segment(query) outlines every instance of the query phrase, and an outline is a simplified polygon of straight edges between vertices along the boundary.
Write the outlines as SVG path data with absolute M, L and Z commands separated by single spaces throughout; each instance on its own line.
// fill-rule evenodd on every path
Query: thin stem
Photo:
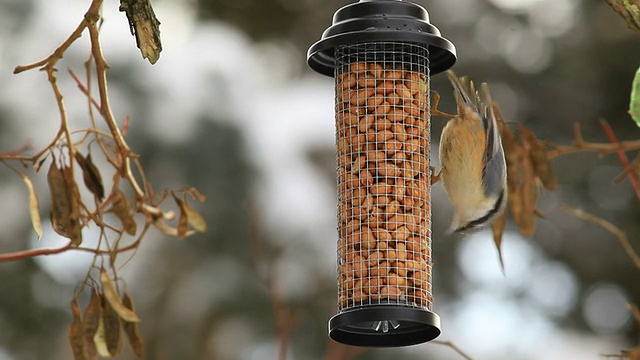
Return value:
M 14 75 L 30 69 L 47 65 L 53 68 L 57 62 L 61 59 L 66 51 L 77 39 L 81 37 L 82 33 L 89 23 L 85 15 L 85 17 L 71 34 L 49 57 L 34 63 L 26 65 L 18 66 L 14 69 Z M 102 0 L 93 0 L 87 13 L 98 13 L 102 3 Z
M 96 68 L 98 86 L 100 101 L 100 112 L 113 136 L 119 150 L 122 151 L 123 162 L 121 171 L 130 183 L 135 193 L 138 200 L 143 200 L 145 197 L 144 192 L 140 187 L 132 173 L 130 163 L 130 159 L 132 152 L 125 140 L 118 126 L 110 106 L 107 86 L 106 71 L 108 67 L 100 46 L 97 22 L 100 15 L 96 12 L 87 15 L 92 19 L 88 27 L 91 39 L 92 54 Z
M 456 345 L 451 341 L 449 340 L 444 341 L 440 340 L 433 340 L 432 343 L 434 344 L 446 346 L 452 349 L 453 350 L 465 359 L 468 360 L 473 360 L 471 357 L 464 352 Z
M 0 262 L 5 262 L 25 259 L 28 258 L 32 258 L 38 256 L 47 255 L 51 255 L 61 253 L 71 249 L 78 249 L 72 247 L 71 241 L 66 245 L 59 248 L 50 248 L 38 249 L 26 250 L 15 252 L 10 253 L 0 254 Z
M 573 146 L 564 146 L 560 145 L 554 146 L 553 150 L 547 152 L 547 156 L 551 158 L 566 154 L 585 151 L 597 152 L 604 155 L 620 151 L 625 151 L 640 150 L 640 140 L 629 141 L 625 141 L 614 143 L 594 143 L 585 141 L 581 133 L 580 126 L 577 122 L 574 126 L 574 135 L 576 144 Z
M 568 214 L 581 218 L 602 227 L 617 237 L 621 245 L 636 267 L 640 270 L 640 256 L 636 252 L 630 243 L 625 233 L 613 224 L 603 219 L 578 209 L 574 209 L 564 205 L 560 205 L 560 208 Z
M 611 127 L 607 121 L 601 118 L 601 125 L 605 132 L 611 143 L 617 144 L 618 142 L 617 138 Z M 633 172 L 629 172 L 628 177 L 631 184 L 639 201 L 640 201 L 640 185 L 638 182 L 638 180 Z M 618 149 L 617 153 L 623 168 L 624 169 L 631 168 L 627 157 L 624 151 Z

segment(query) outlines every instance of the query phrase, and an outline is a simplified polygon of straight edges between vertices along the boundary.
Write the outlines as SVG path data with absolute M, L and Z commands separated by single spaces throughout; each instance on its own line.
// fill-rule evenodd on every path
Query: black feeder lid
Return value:
M 336 46 L 368 42 L 408 42 L 429 45 L 430 73 L 435 74 L 442 72 L 453 66 L 456 61 L 456 51 L 454 45 L 449 41 L 441 36 L 440 32 L 436 27 L 429 23 L 429 16 L 426 10 L 422 6 L 400 0 L 360 0 L 359 2 L 347 5 L 341 8 L 334 14 L 332 26 L 325 30 L 320 40 L 313 44 L 309 49 L 307 55 L 308 66 L 319 73 L 333 78 L 335 65 L 335 50 Z
M 397 305 L 388 304 L 386 305 L 367 305 L 342 312 L 332 317 L 329 321 L 329 335 L 332 340 L 343 344 L 367 347 L 397 347 L 413 345 L 430 341 L 440 336 L 440 319 L 437 314 L 423 309 Z

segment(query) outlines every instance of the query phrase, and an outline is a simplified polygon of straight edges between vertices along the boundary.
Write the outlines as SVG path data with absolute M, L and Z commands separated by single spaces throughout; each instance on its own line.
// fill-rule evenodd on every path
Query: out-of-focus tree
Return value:
M 328 25 L 335 9 L 352 1 L 241 0 L 203 1 L 173 5 L 197 13 L 198 22 L 189 25 L 199 29 L 224 31 L 247 50 L 270 44 L 285 56 L 291 69 L 261 68 L 245 58 L 261 54 L 204 41 L 191 43 L 189 58 L 218 59 L 228 68 L 176 60 L 177 41 L 166 45 L 156 68 L 149 70 L 106 45 L 110 85 L 118 116 L 131 115 L 128 137 L 155 189 L 193 185 L 208 197 L 202 212 L 209 230 L 183 241 L 162 241 L 158 232 L 138 250 L 135 260 L 120 271 L 135 299 L 149 359 L 264 359 L 287 355 L 296 359 L 371 359 L 420 357 L 458 359 L 454 352 L 428 345 L 405 350 L 357 350 L 327 342 L 326 321 L 335 309 L 334 269 L 321 260 L 335 248 L 335 239 L 327 238 L 318 246 L 316 229 L 334 230 L 318 221 L 297 226 L 285 218 L 272 219 L 282 209 L 268 206 L 273 197 L 264 193 L 270 178 L 254 136 L 258 122 L 242 122 L 268 106 L 259 102 L 261 93 L 271 91 L 289 96 L 278 100 L 279 113 L 268 120 L 281 126 L 295 94 L 275 85 L 245 80 L 278 70 L 288 76 L 285 87 L 306 88 L 297 81 L 318 82 L 304 65 L 304 52 Z M 434 187 L 434 213 L 435 307 L 443 319 L 444 336 L 477 357 L 514 359 L 551 358 L 524 345 L 514 346 L 497 319 L 486 332 L 505 335 L 503 341 L 476 335 L 485 345 L 474 343 L 468 333 L 483 319 L 475 309 L 483 307 L 518 316 L 537 314 L 533 326 L 554 334 L 574 352 L 592 342 L 604 347 L 588 354 L 609 353 L 635 345 L 638 332 L 624 306 L 620 313 L 605 305 L 640 301 L 637 271 L 613 235 L 603 229 L 561 212 L 558 203 L 579 207 L 619 226 L 633 243 L 640 232 L 638 207 L 627 179 L 618 185 L 610 183 L 622 170 L 614 152 L 604 157 L 585 152 L 553 158 L 559 184 L 557 193 L 541 192 L 540 209 L 547 217 L 538 221 L 535 236 L 525 241 L 516 235 L 515 225 L 508 223 L 504 242 L 507 279 L 502 278 L 488 233 L 461 239 L 444 237 L 449 208 Z M 458 48 L 457 72 L 488 83 L 507 120 L 521 122 L 551 144 L 571 144 L 574 139 L 573 123 L 580 122 L 585 140 L 609 143 L 597 119 L 605 117 L 621 140 L 638 139 L 638 129 L 627 116 L 630 83 L 638 64 L 637 37 L 603 0 L 523 1 L 458 0 L 442 2 L 416 1 L 429 9 L 431 20 Z M 8 358 L 70 358 L 64 331 L 69 322 L 68 301 L 76 283 L 64 279 L 42 259 L 0 265 L 0 280 L 6 289 L 0 293 L 0 346 Z M 327 142 L 302 146 L 284 132 L 301 133 L 316 117 L 302 106 L 294 129 L 281 128 L 262 136 L 283 136 L 268 145 L 302 152 L 299 166 L 312 175 L 300 178 L 288 172 L 277 178 L 287 188 L 297 187 L 302 179 L 322 180 L 318 197 L 299 192 L 310 200 L 333 196 L 334 150 Z M 2 2 L 2 36 L 9 49 L 19 49 L 10 39 L 38 46 L 40 55 L 59 41 L 26 34 L 46 2 Z M 0 108 L 2 144 L 18 145 L 12 133 L 26 116 L 11 105 L 18 90 L 2 93 Z M 22 213 L 19 231 L 11 227 L 0 238 L 0 251 L 7 252 L 22 248 L 30 232 L 27 212 Z M 71 51 L 58 70 L 61 78 L 68 66 L 78 73 L 87 54 Z M 433 88 L 442 92 L 444 109 L 454 109 L 444 78 L 433 77 Z M 0 183 L 17 193 L 23 184 L 10 172 L 0 172 Z M 163 26 L 174 24 L 171 15 L 166 1 L 159 1 L 156 9 Z M 22 60 L 0 52 L 0 69 L 5 73 Z M 280 171 L 288 171 L 281 163 L 292 159 L 283 157 L 268 165 Z M 438 135 L 445 122 L 434 117 L 432 134 Z M 163 36 L 170 37 L 184 28 L 164 26 Z M 81 114 L 86 117 L 86 98 L 82 97 Z M 183 111 L 176 117 L 167 103 Z M 126 348 L 120 358 L 135 358 Z M 211 27 L 223 21 L 233 28 Z M 118 17 L 106 17 L 105 28 Z M 196 36 L 190 33 L 181 40 L 192 41 Z M 239 66 L 225 65 L 229 58 Z M 19 208 L 13 200 L 7 209 Z M 315 97 L 304 104 L 322 101 Z M 331 89 L 329 80 L 320 84 Z M 198 72 L 187 72 L 195 64 Z M 71 97 L 64 99 L 73 108 Z

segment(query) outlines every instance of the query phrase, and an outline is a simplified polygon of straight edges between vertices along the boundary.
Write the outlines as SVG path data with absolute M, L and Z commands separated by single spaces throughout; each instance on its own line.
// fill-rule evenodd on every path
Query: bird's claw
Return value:
M 431 115 L 434 116 L 439 116 L 444 117 L 450 119 L 454 117 L 456 115 L 443 112 L 438 109 L 438 106 L 441 98 L 438 92 L 434 91 L 433 92 L 433 103 L 431 107 Z
M 434 166 L 430 166 L 430 181 L 431 185 L 432 185 L 438 182 L 440 178 L 442 172 L 442 168 L 436 175 L 436 170 Z

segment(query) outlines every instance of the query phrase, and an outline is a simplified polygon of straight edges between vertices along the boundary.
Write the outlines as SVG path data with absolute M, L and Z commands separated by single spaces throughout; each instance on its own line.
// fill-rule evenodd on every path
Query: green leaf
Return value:
M 640 68 L 638 68 L 635 74 L 632 85 L 631 93 L 630 95 L 629 114 L 640 128 Z

